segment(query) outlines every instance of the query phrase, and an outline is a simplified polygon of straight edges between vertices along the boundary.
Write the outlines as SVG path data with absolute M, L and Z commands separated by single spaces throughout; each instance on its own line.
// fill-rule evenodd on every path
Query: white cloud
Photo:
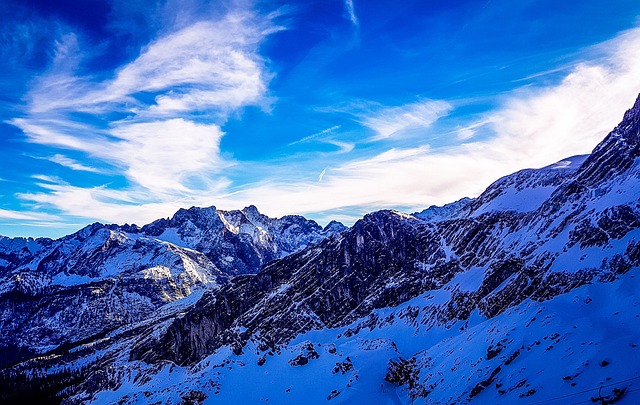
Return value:
M 355 143 L 346 142 L 334 140 L 326 140 L 325 142 L 335 146 L 339 148 L 337 153 L 348 153 L 352 151 L 355 147 Z
M 355 27 L 359 27 L 359 21 L 356 15 L 355 10 L 354 4 L 353 0 L 345 0 L 345 7 L 351 22 Z
M 12 210 L 0 209 L 0 219 L 10 219 L 32 221 L 43 221 L 41 220 L 49 221 L 59 219 L 56 216 L 44 213 L 39 212 L 19 211 Z
M 131 223 L 144 224 L 156 219 L 170 216 L 181 208 L 193 206 L 208 206 L 212 204 L 212 196 L 221 195 L 230 184 L 221 181 L 217 186 L 201 191 L 192 191 L 188 193 L 175 193 L 172 198 L 162 195 L 149 194 L 147 190 L 139 188 L 135 188 L 124 190 L 115 190 L 103 186 L 89 188 L 73 186 L 63 182 L 42 184 L 41 186 L 46 188 L 48 192 L 34 193 L 24 193 L 17 195 L 20 199 L 55 208 L 65 214 L 77 217 L 89 218 L 111 223 Z
M 318 182 L 322 182 L 324 175 L 326 174 L 327 168 L 325 168 L 325 170 L 324 168 L 320 174 L 319 174 L 318 178 Z
M 92 77 L 78 75 L 78 66 L 82 59 L 81 41 L 73 34 L 64 35 L 56 43 L 52 64 L 49 70 L 37 80 L 26 98 L 28 104 L 25 116 L 8 121 L 22 130 L 30 142 L 86 153 L 92 159 L 108 165 L 128 180 L 128 186 L 120 191 L 101 186 L 87 188 L 77 187 L 62 180 L 41 177 L 41 185 L 47 192 L 20 194 L 20 198 L 54 208 L 66 214 L 110 221 L 152 219 L 188 204 L 210 204 L 212 195 L 221 193 L 230 182 L 219 173 L 233 163 L 221 156 L 220 141 L 223 135 L 220 126 L 231 113 L 246 105 L 265 106 L 269 101 L 266 95 L 270 74 L 257 50 L 267 35 L 280 29 L 267 19 L 243 10 L 235 10 L 216 20 L 200 20 L 158 37 L 142 49 L 137 58 L 114 71 L 112 78 L 97 81 Z M 98 122 L 106 111 L 129 115 L 125 120 L 107 122 L 101 126 L 79 122 L 71 112 L 91 113 Z M 97 171 L 87 165 L 56 152 L 49 160 L 74 170 Z M 137 98 L 138 92 L 148 92 L 156 97 L 153 101 Z M 204 113 L 207 124 L 199 123 Z
M 189 184 L 195 178 L 205 181 L 226 165 L 220 157 L 219 143 L 223 134 L 218 126 L 198 124 L 182 119 L 171 119 L 171 120 L 121 125 L 117 127 L 110 133 L 120 141 L 104 145 L 104 149 L 98 153 L 101 158 L 119 163 L 126 168 L 125 175 L 135 183 L 157 194 L 173 194 L 187 191 L 194 187 Z
M 460 127 L 456 129 L 457 139 L 461 141 L 466 141 L 476 136 L 477 132 L 479 128 L 485 127 L 492 123 L 489 117 L 475 122 L 464 127 Z
M 265 36 L 280 29 L 248 12 L 234 12 L 217 21 L 199 21 L 157 39 L 141 50 L 140 56 L 117 71 L 113 79 L 95 83 L 91 77 L 75 76 L 76 56 L 69 62 L 67 57 L 72 49 L 79 56 L 78 41 L 74 35 L 65 35 L 57 44 L 53 65 L 49 72 L 39 79 L 29 95 L 31 113 L 43 113 L 55 110 L 97 112 L 106 109 L 130 109 L 138 115 L 150 114 L 154 115 L 175 116 L 175 112 L 216 110 L 224 112 L 247 105 L 262 103 L 269 77 L 265 70 L 263 61 L 258 52 L 258 47 Z M 147 105 L 136 100 L 133 96 L 140 91 L 158 93 L 154 104 Z
M 427 100 L 401 106 L 383 108 L 371 113 L 362 116 L 361 119 L 362 124 L 376 132 L 376 136 L 372 140 L 379 140 L 399 135 L 404 131 L 410 129 L 423 128 L 427 128 L 440 118 L 446 115 L 453 109 L 452 105 L 445 101 L 435 100 Z
M 72 123 L 57 119 L 25 118 L 17 118 L 7 121 L 22 130 L 31 142 L 40 144 L 53 146 L 92 153 L 99 149 L 97 145 L 106 141 L 106 139 L 96 139 L 100 134 L 93 134 L 93 139 L 76 135 L 77 132 L 92 131 L 91 127 L 86 126 L 78 128 L 71 125 Z
M 92 172 L 97 173 L 101 171 L 93 167 L 87 166 L 76 161 L 61 154 L 56 154 L 47 159 L 52 162 L 66 167 L 73 170 L 77 171 L 81 171 Z
M 486 114 L 467 128 L 473 132 L 480 127 L 494 132 L 494 137 L 447 148 L 435 149 L 424 147 L 404 149 L 392 149 L 373 157 L 346 162 L 326 171 L 321 183 L 301 182 L 291 183 L 270 181 L 219 200 L 224 204 L 234 206 L 253 203 L 272 215 L 322 213 L 323 218 L 328 211 L 357 207 L 351 217 L 370 209 L 393 208 L 403 207 L 408 210 L 420 210 L 432 204 L 443 204 L 467 196 L 476 196 L 499 177 L 527 167 L 541 167 L 573 155 L 588 153 L 617 125 L 626 110 L 631 107 L 640 89 L 640 28 L 625 33 L 617 38 L 591 50 L 598 57 L 578 65 L 558 84 L 546 87 L 518 89 L 505 97 L 500 107 Z M 392 133 L 403 127 L 402 120 L 406 110 L 398 108 L 370 124 L 380 135 Z M 414 121 L 428 124 L 435 118 Z
M 231 164 L 220 157 L 219 143 L 223 133 L 217 125 L 198 124 L 181 118 L 167 120 L 136 123 L 123 122 L 108 132 L 109 137 L 95 135 L 91 140 L 74 135 L 75 129 L 70 130 L 51 121 L 33 123 L 24 119 L 16 119 L 11 122 L 20 128 L 34 142 L 85 152 L 93 157 L 123 170 L 122 174 L 136 185 L 143 187 L 156 196 L 186 192 L 196 184 L 198 188 L 210 181 L 211 175 Z M 76 170 L 97 171 L 92 168 L 78 163 L 57 153 L 49 160 Z

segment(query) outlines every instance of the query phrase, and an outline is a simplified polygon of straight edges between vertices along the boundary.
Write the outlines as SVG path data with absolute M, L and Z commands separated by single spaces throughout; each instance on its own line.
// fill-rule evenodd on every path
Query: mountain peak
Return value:
M 636 119 L 640 117 L 640 94 L 639 94 L 632 108 L 626 111 L 624 118 L 625 121 L 628 120 Z
M 261 215 L 261 214 L 258 209 L 255 205 L 250 205 L 240 210 L 246 215 L 250 215 L 257 216 Z

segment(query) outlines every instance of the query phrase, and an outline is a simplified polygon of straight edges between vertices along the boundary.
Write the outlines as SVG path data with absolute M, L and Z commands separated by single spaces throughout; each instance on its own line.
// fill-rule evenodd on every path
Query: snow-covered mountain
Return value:
M 257 272 L 262 264 L 303 248 L 346 228 L 335 222 L 324 230 L 315 222 L 295 215 L 273 220 L 261 214 L 253 206 L 240 211 L 219 211 L 212 207 L 180 210 L 170 219 L 159 220 L 143 227 L 92 224 L 73 234 L 57 240 L 46 239 L 0 238 L 0 348 L 11 348 L 0 355 L 1 362 L 17 359 L 27 354 L 45 352 L 67 343 L 97 336 L 118 327 L 145 320 L 150 313 L 168 303 L 188 296 L 196 290 L 216 288 L 226 283 L 236 273 Z
M 640 402 L 640 173 L 640 97 L 618 125 L 589 156 L 572 157 L 545 168 L 524 170 L 498 180 L 480 196 L 411 215 L 385 210 L 366 215 L 350 229 L 320 238 L 297 252 L 269 240 L 259 229 L 282 235 L 286 228 L 271 224 L 249 210 L 219 214 L 225 229 L 247 229 L 245 239 L 271 253 L 272 246 L 290 254 L 265 264 L 257 274 L 241 274 L 186 298 L 153 308 L 144 320 L 130 322 L 98 336 L 72 341 L 39 357 L 16 362 L 3 368 L 0 389 L 5 400 L 58 394 L 68 403 L 223 403 L 232 402 L 321 403 L 530 403 L 550 404 L 587 402 L 633 404 Z M 215 228 L 192 213 L 180 224 L 165 219 L 140 229 L 139 238 L 166 238 L 177 249 L 199 249 L 217 270 L 220 250 L 207 248 L 201 230 Z M 7 306 L 21 302 L 9 297 Z
M 314 221 L 308 220 L 301 216 L 291 215 L 280 218 L 270 218 L 260 213 L 254 205 L 240 210 L 228 211 L 218 210 L 214 207 L 181 209 L 170 219 L 160 219 L 142 227 L 139 233 L 202 252 L 219 268 L 229 274 L 256 273 L 267 262 L 280 258 L 314 244 L 333 234 L 342 232 L 347 227 L 333 220 L 324 229 Z

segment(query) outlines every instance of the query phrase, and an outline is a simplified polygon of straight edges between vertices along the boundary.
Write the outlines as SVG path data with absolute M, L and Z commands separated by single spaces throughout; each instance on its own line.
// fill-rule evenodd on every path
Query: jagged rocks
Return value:
M 407 385 L 413 389 L 418 378 L 418 371 L 416 368 L 416 363 L 415 359 L 407 360 L 399 357 L 389 360 L 387 372 L 384 379 L 391 384 L 403 385 Z

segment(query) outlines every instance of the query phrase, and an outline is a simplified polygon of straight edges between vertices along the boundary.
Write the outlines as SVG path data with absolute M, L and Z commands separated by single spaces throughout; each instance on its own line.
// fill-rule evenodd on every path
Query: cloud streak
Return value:
M 445 101 L 437 100 L 426 100 L 423 101 L 401 106 L 380 108 L 371 113 L 365 114 L 361 117 L 361 123 L 365 126 L 373 130 L 376 134 L 372 139 L 374 141 L 400 136 L 406 131 L 412 129 L 425 129 L 429 127 L 440 118 L 445 116 L 454 108 L 451 104 Z
M 0 218 L 3 219 L 26 220 L 27 221 L 49 221 L 58 219 L 56 216 L 44 213 L 36 212 L 22 211 L 8 210 L 4 209 L 0 209 Z
M 345 0 L 345 8 L 347 12 L 349 19 L 351 22 L 355 27 L 359 27 L 359 21 L 357 16 L 356 16 L 354 4 L 353 0 Z
M 72 159 L 60 154 L 56 154 L 47 159 L 52 162 L 76 171 L 83 171 L 97 173 L 101 172 L 98 169 L 84 165 Z

